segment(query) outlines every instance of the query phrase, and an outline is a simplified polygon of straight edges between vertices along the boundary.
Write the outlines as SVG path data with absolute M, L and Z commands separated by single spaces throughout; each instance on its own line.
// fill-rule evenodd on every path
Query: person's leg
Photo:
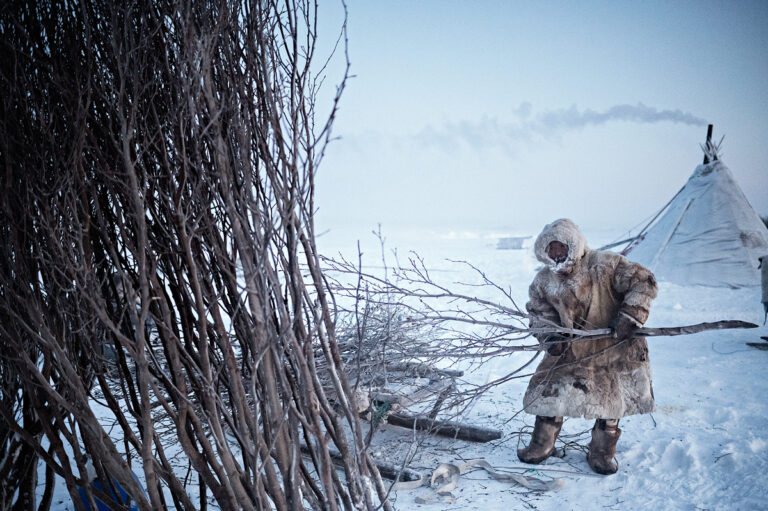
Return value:
M 592 430 L 592 439 L 589 445 L 589 451 L 587 455 L 587 460 L 591 468 L 597 473 L 607 475 L 616 473 L 618 469 L 618 465 L 614 460 L 617 443 L 622 431 L 618 428 L 619 419 L 597 419 Z
M 534 428 L 530 444 L 526 447 L 517 451 L 518 457 L 522 462 L 527 463 L 536 464 L 540 463 L 556 452 L 554 445 L 563 423 L 563 417 L 552 417 L 536 416 Z

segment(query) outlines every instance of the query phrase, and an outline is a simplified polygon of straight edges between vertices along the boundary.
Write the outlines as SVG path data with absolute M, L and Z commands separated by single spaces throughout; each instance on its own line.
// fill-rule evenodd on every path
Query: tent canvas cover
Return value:
M 735 288 L 760 285 L 758 257 L 768 254 L 768 229 L 751 206 L 726 165 L 719 160 L 698 166 L 689 180 L 658 216 L 658 220 L 637 237 L 622 253 L 652 270 L 658 279 L 684 285 L 700 285 Z

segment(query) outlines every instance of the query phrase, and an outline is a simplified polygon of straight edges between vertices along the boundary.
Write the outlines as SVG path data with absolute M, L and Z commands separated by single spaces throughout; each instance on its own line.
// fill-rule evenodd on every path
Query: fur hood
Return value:
M 578 227 L 571 219 L 559 219 L 547 225 L 546 225 L 535 241 L 534 250 L 537 259 L 548 266 L 553 272 L 563 274 L 570 274 L 586 253 L 588 249 L 585 239 Z M 548 255 L 548 246 L 553 241 L 559 241 L 568 247 L 568 255 L 566 260 L 560 264 L 556 264 Z

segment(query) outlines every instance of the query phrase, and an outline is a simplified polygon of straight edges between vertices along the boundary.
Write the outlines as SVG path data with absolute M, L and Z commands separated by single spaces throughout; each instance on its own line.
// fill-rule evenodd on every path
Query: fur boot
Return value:
M 563 417 L 550 417 L 536 416 L 534 428 L 530 444 L 526 448 L 517 450 L 518 459 L 525 463 L 536 464 L 540 463 L 552 455 L 556 453 L 555 445 L 555 441 L 561 429 L 563 422 Z
M 592 439 L 589 445 L 589 450 L 587 456 L 587 460 L 590 466 L 597 474 L 608 475 L 616 473 L 618 469 L 618 465 L 614 460 L 617 442 L 621 434 L 621 430 L 618 426 L 618 420 L 614 421 L 609 421 L 602 419 L 598 419 L 595 424 L 592 430 Z

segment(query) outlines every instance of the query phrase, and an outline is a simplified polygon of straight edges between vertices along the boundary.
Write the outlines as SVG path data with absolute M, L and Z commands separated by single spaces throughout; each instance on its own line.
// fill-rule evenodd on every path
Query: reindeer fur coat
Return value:
M 609 328 L 619 314 L 629 315 L 639 327 L 647 320 L 650 304 L 657 294 L 657 285 L 653 274 L 646 268 L 612 252 L 589 249 L 579 229 L 570 219 L 560 219 L 546 226 L 535 242 L 535 252 L 538 259 L 546 265 L 535 277 L 529 289 L 530 301 L 525 305 L 531 317 L 531 328 L 543 328 L 555 325 L 575 329 Z M 655 408 L 646 338 L 637 337 L 624 340 L 610 339 L 569 343 L 562 355 L 554 356 L 546 353 L 530 382 L 524 398 L 524 410 L 533 415 L 615 419 L 634 414 L 651 413 Z M 548 245 L 556 239 L 568 247 L 568 258 L 557 265 L 548 255 Z M 549 334 L 538 334 L 538 339 L 543 342 Z

